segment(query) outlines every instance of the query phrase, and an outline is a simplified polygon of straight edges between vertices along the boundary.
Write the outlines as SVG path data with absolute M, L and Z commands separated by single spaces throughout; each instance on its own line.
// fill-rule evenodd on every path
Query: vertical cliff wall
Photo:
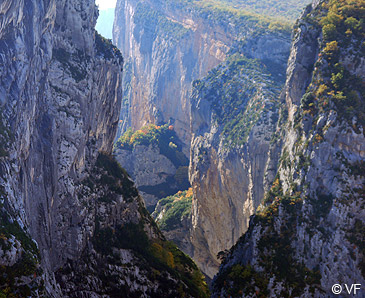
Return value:
M 49 1 L 18 3 L 6 1 L 1 4 L 2 23 L 1 32 L 2 71 L 1 78 L 2 117 L 5 125 L 9 128 L 8 157 L 3 160 L 3 169 L 2 182 L 8 195 L 8 203 L 12 208 L 20 221 L 30 229 L 30 234 L 36 239 L 43 257 L 44 266 L 52 270 L 60 266 L 65 259 L 76 255 L 85 244 L 87 235 L 77 223 L 81 220 L 77 214 L 81 213 L 81 203 L 76 199 L 78 192 L 76 184 L 85 178 L 89 169 L 95 162 L 99 151 L 110 152 L 116 126 L 121 93 L 121 78 L 122 58 L 114 54 L 112 47 L 105 44 L 93 31 L 98 12 L 93 1 Z M 68 226 L 73 217 L 76 225 Z
M 185 190 L 190 186 L 188 178 L 188 169 L 189 161 L 182 151 L 184 145 L 178 138 L 172 126 L 167 125 L 159 126 L 152 124 L 134 132 L 130 129 L 116 142 L 114 153 L 117 159 L 131 176 L 143 197 L 147 207 L 150 211 L 154 210 L 158 200 L 170 195 L 172 195 L 181 190 Z
M 193 188 L 194 196 L 192 207 L 192 223 L 191 234 L 194 251 L 193 257 L 208 275 L 213 277 L 218 267 L 217 254 L 231 247 L 247 229 L 249 218 L 255 211 L 263 198 L 265 190 L 273 178 L 281 143 L 276 143 L 274 139 L 280 104 L 280 92 L 284 79 L 286 62 L 289 54 L 289 33 L 272 33 L 256 34 L 252 37 L 248 37 L 236 46 L 225 63 L 214 69 L 204 79 L 194 82 L 192 101 L 192 110 L 191 123 L 193 135 L 191 148 L 190 179 Z
M 192 81 L 203 76 L 211 69 L 225 59 L 226 54 L 233 42 L 232 29 L 228 24 L 222 24 L 209 20 L 208 16 L 200 15 L 193 10 L 194 6 L 186 7 L 178 1 L 167 2 L 163 1 L 146 1 L 122 0 L 117 2 L 113 36 L 115 43 L 127 58 L 132 75 L 128 78 L 131 90 L 125 102 L 126 108 L 121 116 L 125 126 L 137 129 L 148 123 L 162 124 L 169 123 L 173 124 L 178 135 L 185 145 L 184 153 L 188 156 L 190 141 L 190 110 L 189 93 Z
M 360 24 L 363 18 L 359 2 L 347 3 L 340 1 L 314 1 L 297 24 L 288 65 L 285 90 L 287 123 L 282 129 L 284 141 L 277 176 L 257 214 L 252 218 L 248 231 L 230 251 L 214 281 L 214 297 L 234 295 L 256 296 L 335 297 L 331 290 L 334 284 L 364 283 L 364 170 L 364 81 L 365 77 L 364 52 L 356 46 L 364 42 L 364 31 Z
M 138 295 L 144 297 L 166 294 L 176 296 L 178 291 L 188 291 L 193 297 L 205 297 L 206 288 L 200 278 L 193 280 L 191 273 L 200 276 L 196 266 L 176 248 L 167 243 L 147 213 L 137 192 L 124 170 L 109 157 L 116 131 L 121 101 L 121 80 L 123 59 L 119 51 L 95 32 L 94 28 L 98 13 L 93 0 L 29 1 L 6 1 L 0 3 L 0 103 L 1 107 L 0 128 L 0 219 L 0 294 L 24 296 L 77 297 L 109 297 Z M 160 275 L 154 276 L 151 267 L 160 270 Z M 175 285 L 168 289 L 164 288 L 166 284 Z

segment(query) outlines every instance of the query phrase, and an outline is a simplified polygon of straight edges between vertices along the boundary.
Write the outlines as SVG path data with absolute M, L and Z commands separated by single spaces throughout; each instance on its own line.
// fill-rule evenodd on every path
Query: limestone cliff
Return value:
M 224 0 L 214 1 L 196 1 L 174 0 L 170 1 L 154 0 L 117 0 L 113 37 L 115 43 L 127 58 L 127 63 L 130 67 L 130 75 L 126 74 L 125 89 L 129 91 L 125 96 L 121 115 L 123 132 L 129 127 L 137 129 L 149 123 L 160 124 L 170 123 L 175 125 L 178 136 L 185 145 L 184 152 L 188 156 L 189 152 L 191 133 L 189 125 L 190 121 L 190 99 L 191 83 L 196 79 L 204 77 L 207 72 L 225 60 L 228 52 L 236 40 L 241 39 L 267 22 L 271 23 L 271 28 L 281 28 L 284 14 L 286 26 L 291 26 L 287 22 L 296 18 L 308 0 L 302 0 L 298 1 L 288 0 L 284 3 L 277 1 L 274 8 L 265 1 L 259 1 L 249 2 L 241 0 L 229 1 Z
M 185 144 L 184 152 L 188 157 L 190 142 L 190 107 L 189 94 L 193 80 L 202 77 L 211 69 L 224 60 L 229 49 L 238 35 L 238 28 L 230 27 L 228 21 L 220 23 L 210 19 L 208 14 L 201 14 L 196 11 L 192 3 L 187 4 L 182 1 L 119 0 L 117 2 L 113 36 L 114 42 L 128 59 L 131 73 L 125 83 L 130 92 L 126 97 L 122 111 L 121 118 L 124 122 L 124 130 L 129 127 L 138 129 L 147 124 L 153 123 L 158 125 L 168 123 L 174 125 L 178 136 Z
M 177 191 L 176 186 L 169 183 L 176 173 L 177 168 L 173 164 L 167 157 L 161 154 L 158 147 L 152 145 L 148 146 L 138 145 L 132 150 L 124 150 L 118 149 L 114 151 L 118 162 L 123 165 L 126 170 L 131 176 L 139 189 L 142 196 L 147 207 L 154 208 L 158 201 L 158 200 Z M 142 189 L 143 189 L 149 192 L 143 192 Z M 170 190 L 172 193 L 166 193 Z
M 217 256 L 219 252 L 230 248 L 247 229 L 249 218 L 255 211 L 263 198 L 265 190 L 274 177 L 278 154 L 280 150 L 280 143 L 273 142 L 280 105 L 280 90 L 284 80 L 286 63 L 289 53 L 290 37 L 288 33 L 271 33 L 256 34 L 241 41 L 231 52 L 227 62 L 212 70 L 206 78 L 194 82 L 192 100 L 191 124 L 193 133 L 189 174 L 194 194 L 192 209 L 192 244 L 194 248 L 193 257 L 207 275 L 213 277 L 219 265 Z
M 283 297 L 287 296 L 304 297 L 335 297 L 331 290 L 332 285 L 338 283 L 345 289 L 344 284 L 364 283 L 364 169 L 365 148 L 364 129 L 364 97 L 365 65 L 364 51 L 356 45 L 363 44 L 365 36 L 361 23 L 364 19 L 360 2 L 324 1 L 314 1 L 297 24 L 288 65 L 286 85 L 284 89 L 287 109 L 282 114 L 288 120 L 282 128 L 283 143 L 279 167 L 274 183 L 266 194 L 264 202 L 250 221 L 248 232 L 239 240 L 226 257 L 214 282 L 214 297 L 240 296 L 249 297 Z
M 0 103 L 1 107 L 0 132 L 0 296 L 23 297 L 27 296 L 72 297 L 109 297 L 137 295 L 143 297 L 170 295 L 174 296 L 183 291 L 194 297 L 205 296 L 206 290 L 195 265 L 186 256 L 165 240 L 144 208 L 137 191 L 123 169 L 109 157 L 116 131 L 121 101 L 121 72 L 123 60 L 119 51 L 95 32 L 94 28 L 98 13 L 94 1 L 90 0 L 13 1 L 5 0 L 0 3 Z

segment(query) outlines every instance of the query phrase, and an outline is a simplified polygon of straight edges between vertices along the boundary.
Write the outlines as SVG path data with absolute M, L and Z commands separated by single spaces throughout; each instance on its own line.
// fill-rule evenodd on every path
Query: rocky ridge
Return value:
M 193 133 L 189 174 L 194 194 L 192 210 L 192 244 L 194 248 L 193 257 L 207 275 L 213 277 L 219 265 L 217 254 L 231 247 L 248 228 L 249 217 L 253 214 L 263 198 L 265 190 L 273 180 L 281 144 L 273 142 L 280 106 L 280 90 L 283 83 L 286 61 L 289 54 L 289 35 L 272 32 L 245 39 L 234 48 L 226 62 L 211 71 L 205 79 L 194 82 L 192 100 L 191 124 Z
M 363 50 L 358 47 L 364 40 L 364 31 L 360 24 L 362 16 L 359 2 L 348 3 L 337 1 L 313 1 L 297 24 L 287 70 L 285 92 L 286 108 L 281 114 L 288 120 L 281 130 L 283 142 L 278 171 L 275 179 L 256 215 L 251 218 L 248 231 L 229 252 L 213 282 L 213 297 L 236 295 L 248 297 L 281 297 L 285 296 L 306 297 L 335 297 L 331 290 L 333 283 L 352 284 L 355 280 L 359 283 L 364 283 L 364 246 L 362 234 L 364 230 L 364 138 L 364 95 L 363 88 L 365 71 Z

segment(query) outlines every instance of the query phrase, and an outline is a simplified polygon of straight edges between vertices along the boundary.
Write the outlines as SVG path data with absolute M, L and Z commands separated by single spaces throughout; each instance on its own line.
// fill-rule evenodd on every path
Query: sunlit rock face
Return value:
M 281 128 L 283 143 L 276 177 L 256 215 L 251 219 L 248 231 L 229 252 L 213 282 L 213 297 L 220 297 L 239 292 L 248 297 L 258 293 L 272 297 L 291 295 L 297 297 L 335 297 L 331 289 L 334 284 L 364 283 L 364 251 L 363 247 L 364 215 L 364 166 L 365 148 L 363 111 L 364 95 L 361 89 L 365 79 L 364 54 L 353 45 L 364 41 L 364 33 L 354 30 L 345 41 L 346 29 L 339 22 L 337 36 L 325 35 L 324 21 L 333 9 L 333 3 L 315 1 L 307 9 L 295 28 L 287 72 L 287 78 L 284 90 L 287 122 Z M 353 2 L 354 8 L 342 10 L 339 6 L 342 21 L 352 17 L 356 20 L 359 9 Z M 339 73 L 346 74 L 342 86 L 334 77 Z M 236 274 L 244 277 L 242 281 L 235 278 Z
M 216 68 L 206 77 L 194 84 L 192 99 L 191 125 L 193 134 L 191 146 L 191 156 L 189 174 L 194 193 L 192 212 L 192 243 L 195 248 L 193 256 L 196 261 L 209 276 L 213 277 L 219 267 L 218 253 L 232 247 L 241 235 L 247 230 L 250 216 L 254 213 L 264 197 L 265 190 L 274 179 L 281 143 L 273 141 L 279 116 L 279 109 L 281 104 L 280 91 L 284 81 L 286 62 L 289 55 L 290 41 L 289 34 L 268 33 L 260 36 L 248 37 L 235 50 L 225 63 Z M 273 68 L 267 67 L 267 61 L 271 61 Z M 252 66 L 253 60 L 258 65 Z
M 178 136 L 185 145 L 184 152 L 188 157 L 191 137 L 190 128 L 190 102 L 189 97 L 193 80 L 204 76 L 207 72 L 225 59 L 226 55 L 238 33 L 226 23 L 219 23 L 211 21 L 208 17 L 200 14 L 189 6 L 185 7 L 176 2 L 121 0 L 117 2 L 113 35 L 114 42 L 121 50 L 126 59 L 126 93 L 121 115 L 125 128 L 130 127 L 137 129 L 149 123 L 162 124 L 169 123 L 173 124 Z
M 247 228 L 249 216 L 253 214 L 263 197 L 265 186 L 272 181 L 281 146 L 270 146 L 270 140 L 275 130 L 280 100 L 280 89 L 285 77 L 285 71 L 290 45 L 290 31 L 280 33 L 266 30 L 266 34 L 254 34 L 256 28 L 254 23 L 244 21 L 236 23 L 228 18 L 219 18 L 208 11 L 199 11 L 193 6 L 188 7 L 173 1 L 167 3 L 158 1 L 127 1 L 117 2 L 113 36 L 114 40 L 127 58 L 125 80 L 127 94 L 121 111 L 122 131 L 129 127 L 137 129 L 148 123 L 163 123 L 170 122 L 185 145 L 184 152 L 188 157 L 190 146 L 190 181 L 194 190 L 191 223 L 184 225 L 184 231 L 175 231 L 179 234 L 185 233 L 185 252 L 190 254 L 207 275 L 213 277 L 218 269 L 217 253 L 232 246 Z M 248 113 L 252 105 L 265 106 L 265 111 L 255 122 L 255 126 L 248 123 L 244 124 L 248 132 L 248 141 L 228 147 L 224 145 L 226 138 L 221 136 L 225 123 L 216 124 L 214 118 L 217 112 L 211 109 L 211 102 L 193 86 L 192 81 L 205 77 L 211 69 L 227 72 L 226 84 L 232 79 L 243 86 L 232 103 L 237 105 L 238 112 Z M 277 68 L 274 79 L 269 79 L 266 71 L 256 73 L 262 80 L 275 85 L 274 92 L 262 84 L 257 84 L 253 92 L 248 85 L 255 84 L 255 79 L 239 67 L 241 73 L 236 78 L 229 74 L 229 66 L 223 63 L 232 53 L 228 54 L 229 50 L 251 59 L 257 59 L 262 62 L 262 66 L 270 60 Z M 205 87 L 218 93 L 220 87 L 207 82 Z M 166 236 L 170 239 L 177 239 L 171 230 Z M 204 151 L 209 156 L 204 160 L 200 153 Z M 134 166 L 133 173 L 137 172 Z
M 2 64 L 0 88 L 3 124 L 10 129 L 7 146 L 8 156 L 2 159 L 2 173 L 1 178 L 6 194 L 5 205 L 12 210 L 11 214 L 23 225 L 28 228 L 30 235 L 37 241 L 42 259 L 41 264 L 44 269 L 53 271 L 62 266 L 67 259 L 73 259 L 79 256 L 93 230 L 92 218 L 86 214 L 87 209 L 81 204 L 80 184 L 88 175 L 96 161 L 99 151 L 110 152 L 116 128 L 121 97 L 121 81 L 122 57 L 113 53 L 113 49 L 103 44 L 101 38 L 95 35 L 94 27 L 98 13 L 93 1 L 29 1 L 25 2 L 3 1 L 0 6 L 2 21 L 0 29 L 0 47 Z

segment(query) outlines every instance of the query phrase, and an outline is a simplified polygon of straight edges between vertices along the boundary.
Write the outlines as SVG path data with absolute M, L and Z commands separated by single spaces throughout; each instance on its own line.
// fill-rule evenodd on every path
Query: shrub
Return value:
M 160 200 L 158 204 L 161 206 L 164 206 L 165 211 L 164 212 L 163 218 L 158 221 L 159 226 L 163 230 L 168 231 L 172 230 L 176 228 L 181 224 L 182 220 L 190 215 L 192 202 L 193 193 L 191 188 L 187 189 L 189 190 L 184 191 L 180 191 L 174 195 L 165 198 Z
M 327 56 L 328 60 L 333 61 L 331 60 L 336 60 L 338 55 L 339 50 L 338 43 L 337 41 L 332 41 L 328 43 L 327 43 L 324 49 L 323 48 L 323 53 Z

